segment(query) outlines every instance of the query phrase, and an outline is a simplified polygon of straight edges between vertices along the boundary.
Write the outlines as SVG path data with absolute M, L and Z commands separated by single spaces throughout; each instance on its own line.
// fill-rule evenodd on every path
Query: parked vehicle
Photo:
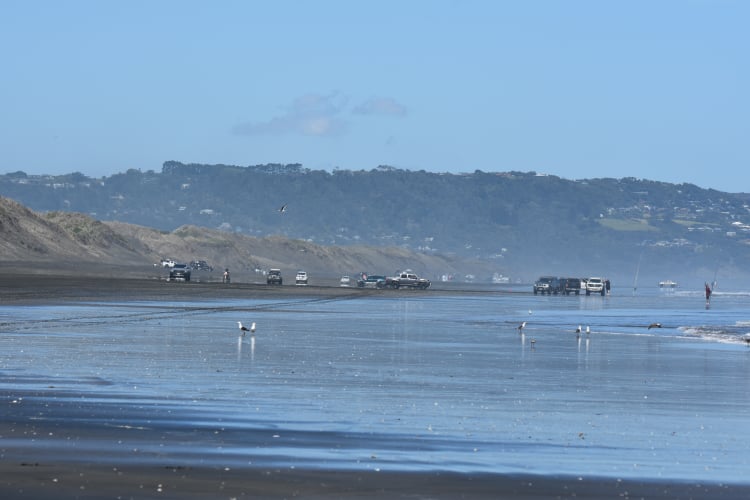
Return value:
M 586 294 L 587 296 L 593 293 L 598 293 L 604 296 L 606 292 L 605 288 L 605 284 L 603 279 L 598 277 L 592 277 L 587 280 L 586 287 Z
M 380 289 L 385 287 L 386 277 L 381 275 L 369 275 L 363 274 L 357 282 L 357 286 L 360 288 L 376 288 Z
M 298 285 L 307 285 L 308 283 L 308 277 L 306 272 L 301 270 L 297 272 L 295 280 L 295 284 Z
M 283 281 L 280 269 L 270 269 L 267 276 L 267 284 L 282 285 Z
M 567 295 L 574 293 L 575 295 L 579 295 L 581 290 L 581 280 L 578 278 L 560 278 L 563 293 Z
M 191 275 L 191 268 L 187 264 L 175 263 L 171 268 L 169 274 L 169 281 L 190 281 Z
M 535 295 L 539 293 L 544 294 L 557 294 L 562 291 L 561 282 L 557 277 L 549 276 L 542 276 L 535 282 L 533 286 L 533 291 Z
M 167 267 L 171 268 L 174 267 L 175 263 L 176 262 L 172 259 L 163 258 L 161 261 L 162 268 L 163 267 Z
M 346 275 L 345 275 L 341 277 L 340 282 L 340 286 L 343 287 L 349 287 L 351 284 L 351 280 L 350 276 Z
M 195 270 L 199 270 L 212 271 L 213 267 L 208 264 L 205 260 L 195 260 L 190 263 L 190 267 Z
M 407 271 L 401 272 L 398 276 L 385 278 L 385 286 L 397 289 L 402 287 L 406 287 L 424 289 L 428 288 L 431 284 L 430 280 L 420 277 L 408 269 Z

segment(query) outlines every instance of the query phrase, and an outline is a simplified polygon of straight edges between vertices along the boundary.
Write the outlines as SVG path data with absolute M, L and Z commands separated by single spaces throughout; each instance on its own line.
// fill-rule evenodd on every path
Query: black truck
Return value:
M 562 283 L 562 292 L 569 296 L 572 293 L 579 296 L 581 289 L 581 278 L 559 278 Z

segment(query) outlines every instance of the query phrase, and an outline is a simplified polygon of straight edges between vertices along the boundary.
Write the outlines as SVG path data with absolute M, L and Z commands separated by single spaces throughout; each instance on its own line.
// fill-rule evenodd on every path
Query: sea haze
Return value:
M 365 297 L 179 302 L 84 303 L 75 305 L 0 306 L 0 391 L 5 409 L 0 420 L 17 430 L 2 437 L 5 455 L 36 448 L 47 457 L 74 450 L 79 460 L 119 463 L 197 464 L 231 468 L 267 465 L 340 469 L 525 473 L 737 483 L 748 481 L 750 437 L 745 431 L 750 413 L 750 350 L 743 338 L 750 330 L 750 293 L 716 291 L 709 309 L 700 291 L 614 290 L 611 296 L 533 296 L 529 290 L 507 287 L 481 293 L 435 293 L 430 290 L 397 297 L 388 293 Z M 257 323 L 257 334 L 241 336 L 236 321 Z M 84 422 L 86 434 L 75 434 Z M 646 328 L 657 321 L 662 328 Z

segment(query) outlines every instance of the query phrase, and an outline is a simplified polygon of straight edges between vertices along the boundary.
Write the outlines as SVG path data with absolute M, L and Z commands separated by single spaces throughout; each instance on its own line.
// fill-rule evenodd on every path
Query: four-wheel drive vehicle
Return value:
M 282 285 L 283 281 L 280 269 L 270 269 L 267 276 L 267 284 L 273 284 Z
M 548 276 L 542 276 L 535 283 L 533 287 L 533 293 L 536 294 L 540 293 L 543 294 L 558 294 L 561 290 L 561 284 L 560 280 L 556 277 Z
M 578 278 L 560 278 L 561 284 L 562 292 L 568 295 L 572 293 L 576 295 L 580 295 L 581 285 L 581 280 Z
M 351 283 L 351 279 L 350 276 L 346 275 L 345 275 L 341 277 L 340 282 L 340 286 L 343 287 L 349 287 Z
M 400 272 L 399 276 L 386 278 L 385 285 L 386 286 L 396 289 L 403 287 L 407 287 L 425 289 L 431 285 L 430 279 L 422 278 L 410 271 Z
M 592 277 L 587 280 L 586 285 L 586 295 L 590 295 L 592 293 L 598 293 L 604 296 L 605 294 L 605 286 L 604 282 L 602 278 L 596 277 Z
M 213 267 L 208 264 L 205 260 L 195 260 L 190 263 L 190 267 L 193 269 L 197 270 L 201 270 L 212 271 Z
M 308 284 L 308 280 L 307 273 L 304 271 L 298 271 L 296 275 L 295 282 L 296 285 L 306 285 Z
M 357 282 L 357 286 L 360 288 L 384 288 L 386 281 L 386 277 L 381 275 L 363 275 Z
M 187 264 L 175 263 L 171 268 L 169 274 L 169 281 L 190 281 L 191 275 L 191 268 Z

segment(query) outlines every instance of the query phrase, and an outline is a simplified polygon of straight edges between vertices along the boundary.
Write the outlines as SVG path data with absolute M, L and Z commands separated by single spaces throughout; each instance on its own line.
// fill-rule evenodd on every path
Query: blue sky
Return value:
M 380 165 L 437 172 L 534 171 L 574 179 L 598 177 L 634 177 L 677 183 L 686 182 L 731 192 L 750 192 L 750 2 L 742 0 L 574 1 L 262 1 L 5 1 L 0 6 L 0 174 L 21 170 L 29 174 L 81 172 L 92 177 L 106 176 L 132 168 L 160 171 L 163 161 L 236 164 L 299 163 L 314 169 L 371 169 Z

